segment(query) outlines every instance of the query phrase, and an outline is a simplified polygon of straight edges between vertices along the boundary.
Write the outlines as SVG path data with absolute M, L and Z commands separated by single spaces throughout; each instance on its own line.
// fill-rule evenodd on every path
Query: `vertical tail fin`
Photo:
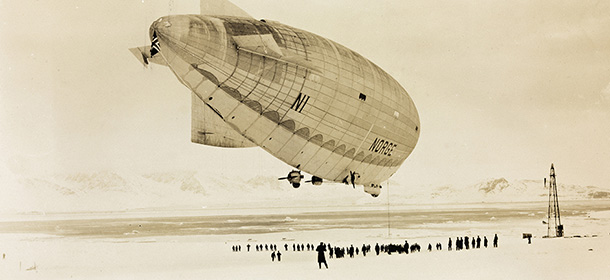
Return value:
M 229 1 L 225 0 L 200 0 L 200 10 L 201 15 L 209 15 L 231 16 L 253 18 L 250 15 L 234 4 Z

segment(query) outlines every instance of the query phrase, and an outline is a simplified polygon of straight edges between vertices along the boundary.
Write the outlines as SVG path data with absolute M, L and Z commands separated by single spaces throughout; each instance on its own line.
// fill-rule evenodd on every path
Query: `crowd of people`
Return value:
M 326 260 L 326 253 L 328 250 L 328 257 L 338 259 L 347 257 L 352 258 L 361 254 L 366 257 L 371 251 L 371 244 L 362 244 L 362 247 L 351 245 L 347 247 L 333 246 L 329 243 L 320 242 L 318 246 L 311 244 L 298 244 L 294 243 L 291 247 L 287 244 L 283 245 L 284 251 L 291 249 L 295 252 L 310 251 L 316 251 L 318 255 L 318 262 L 320 269 L 323 263 L 327 269 L 328 267 Z M 481 237 L 479 236 L 473 237 L 465 236 L 463 237 L 449 238 L 447 244 L 447 250 L 451 251 L 455 248 L 456 251 L 473 249 L 480 249 L 481 245 L 487 249 L 489 241 L 486 236 Z M 407 240 L 402 244 L 375 244 L 374 249 L 376 255 L 385 254 L 406 254 L 420 252 L 422 247 L 417 243 L 410 244 Z M 282 254 L 278 249 L 277 244 L 258 244 L 253 247 L 257 252 L 264 251 L 272 251 L 271 256 L 271 261 L 281 261 Z M 491 241 L 494 248 L 498 247 L 498 237 L 496 233 Z M 241 252 L 241 244 L 232 246 L 233 252 Z M 435 244 L 435 250 L 440 251 L 444 248 L 440 242 Z M 429 243 L 427 247 L 429 252 L 433 251 L 432 243 Z M 248 253 L 252 245 L 248 244 L 246 246 Z

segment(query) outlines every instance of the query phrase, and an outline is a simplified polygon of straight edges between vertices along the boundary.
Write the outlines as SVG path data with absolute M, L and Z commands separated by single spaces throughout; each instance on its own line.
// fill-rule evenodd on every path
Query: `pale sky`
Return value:
M 548 175 L 550 164 L 555 163 L 559 182 L 610 187 L 610 18 L 610 1 L 488 1 L 422 0 L 410 1 L 234 0 L 236 4 L 256 18 L 271 19 L 327 37 L 358 52 L 383 68 L 402 84 L 414 100 L 421 118 L 421 136 L 414 152 L 391 179 L 400 182 L 404 192 L 431 184 L 473 183 L 490 178 L 541 179 Z M 198 1 L 75 1 L 14 1 L 0 0 L 0 170 L 0 174 L 31 175 L 109 170 L 133 170 L 139 172 L 171 170 L 202 170 L 247 176 L 265 175 L 284 176 L 291 168 L 260 149 L 231 150 L 208 147 L 190 143 L 190 92 L 165 68 L 158 65 L 145 70 L 127 49 L 136 46 L 149 45 L 148 28 L 152 21 L 167 14 L 198 13 Z

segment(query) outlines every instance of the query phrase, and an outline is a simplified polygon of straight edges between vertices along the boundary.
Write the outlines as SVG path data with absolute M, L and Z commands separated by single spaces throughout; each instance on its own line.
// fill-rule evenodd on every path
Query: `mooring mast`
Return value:
M 563 237 L 563 225 L 561 224 L 560 215 L 559 205 L 558 201 L 556 179 L 555 172 L 553 163 L 551 164 L 549 184 L 549 197 L 547 229 L 547 236 L 550 237 L 551 224 L 553 223 L 553 227 L 555 228 L 555 237 Z M 546 177 L 544 180 L 545 188 L 546 186 Z

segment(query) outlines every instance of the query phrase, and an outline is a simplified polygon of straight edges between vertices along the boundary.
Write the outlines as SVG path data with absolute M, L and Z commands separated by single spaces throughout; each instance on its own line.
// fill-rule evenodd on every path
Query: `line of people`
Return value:
M 481 241 L 483 241 L 484 248 L 488 248 L 488 240 L 485 235 L 482 240 L 479 235 L 476 238 L 472 237 L 465 236 L 463 237 L 456 237 L 455 246 L 456 251 L 463 250 L 463 249 L 468 250 L 471 248 L 473 249 L 477 249 L 481 248 Z M 496 248 L 498 247 L 498 237 L 496 233 L 493 238 L 493 247 Z M 448 250 L 451 252 L 453 243 L 451 238 L 449 238 L 448 245 Z
M 292 244 L 292 251 L 311 251 L 315 249 L 315 246 L 312 244 Z M 279 250 L 276 248 L 278 248 L 276 244 L 257 244 L 259 245 L 255 245 L 255 250 L 258 251 L 275 251 Z M 241 245 L 233 245 L 232 248 L 233 252 L 241 252 Z M 289 251 L 290 246 L 288 244 L 284 244 L 284 251 Z M 251 248 L 251 244 L 247 244 L 246 247 L 248 252 L 249 252 Z
M 316 248 L 318 255 L 318 261 L 319 269 L 321 269 L 323 263 L 328 270 L 328 265 L 325 257 L 325 253 L 328 248 L 329 254 L 329 258 L 344 258 L 346 253 L 352 258 L 360 252 L 366 257 L 366 255 L 371 249 L 370 245 L 363 244 L 361 248 L 351 245 L 348 247 L 332 247 L 331 244 L 325 244 L 322 241 Z M 400 254 L 404 253 L 407 254 L 421 251 L 421 246 L 416 243 L 410 245 L 406 239 L 404 244 L 385 244 L 379 245 L 378 243 L 374 246 L 376 255 L 378 255 L 382 252 L 389 254 L 396 253 Z M 466 236 L 463 238 L 458 236 L 456 246 L 460 251 L 464 244 L 470 244 L 468 240 L 472 240 L 472 248 L 480 248 L 481 239 L 478 235 L 477 238 L 470 238 Z M 495 233 L 493 240 L 493 246 L 498 248 L 498 237 Z M 442 243 L 436 243 L 436 250 L 442 250 Z M 448 250 L 452 251 L 452 241 L 449 237 Z M 487 238 L 485 235 L 483 239 L 485 249 L 487 246 Z M 430 242 L 428 246 L 428 251 L 432 251 L 432 245 Z M 469 245 L 466 246 L 467 249 Z
M 347 254 L 348 257 L 353 258 L 361 253 L 365 257 L 371 250 L 370 244 L 364 244 L 360 247 L 352 245 L 348 247 L 334 247 L 321 241 L 319 245 L 315 247 L 311 244 L 292 244 L 292 250 L 296 252 L 303 251 L 310 251 L 314 250 L 317 251 L 319 268 L 324 264 L 327 269 L 328 267 L 325 255 L 327 250 L 329 253 L 329 258 L 345 258 Z M 406 239 L 404 244 L 381 244 L 377 243 L 374 247 L 376 255 L 383 253 L 390 255 L 394 253 L 403 254 L 415 253 L 421 251 L 421 246 L 417 243 L 410 244 Z M 481 248 L 482 241 L 484 249 L 488 247 L 488 239 L 484 235 L 482 240 L 480 236 L 474 237 L 465 236 L 463 237 L 456 237 L 455 242 L 455 247 L 456 251 L 463 250 L 476 249 Z M 259 244 L 255 246 L 256 251 L 272 251 L 271 256 L 272 263 L 274 260 L 281 261 L 282 253 L 277 249 L 277 245 L 273 244 Z M 498 237 L 496 233 L 492 240 L 494 249 L 498 247 Z M 448 251 L 452 251 L 454 247 L 454 243 L 450 236 L 448 243 Z M 234 252 L 241 252 L 241 245 L 234 245 L 232 248 Z M 443 247 L 441 243 L 436 243 L 436 250 L 440 251 Z M 427 248 L 429 252 L 432 251 L 432 245 L 430 242 Z M 289 244 L 284 244 L 284 250 L 289 251 Z M 249 252 L 251 245 L 247 243 L 246 247 Z

